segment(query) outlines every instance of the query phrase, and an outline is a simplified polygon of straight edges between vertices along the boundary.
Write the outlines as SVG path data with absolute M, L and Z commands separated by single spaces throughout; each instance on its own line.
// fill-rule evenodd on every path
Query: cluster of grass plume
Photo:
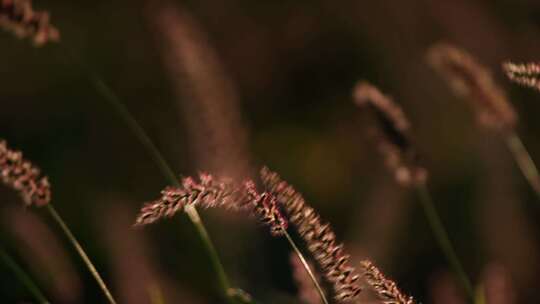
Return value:
M 253 297 L 244 291 L 232 287 L 217 252 L 196 208 L 221 208 L 239 212 L 246 212 L 268 227 L 272 236 L 285 238 L 291 246 L 294 275 L 301 288 L 302 299 L 308 303 L 353 302 L 362 291 L 359 281 L 364 280 L 376 293 L 384 303 L 413 304 L 414 299 L 402 293 L 395 282 L 385 277 L 372 261 L 362 261 L 357 269 L 352 266 L 349 257 L 329 223 L 323 221 L 318 212 L 305 201 L 301 194 L 274 172 L 265 167 L 259 172 L 264 190 L 258 191 L 256 182 L 246 176 L 243 183 L 236 182 L 239 175 L 248 175 L 247 170 L 236 171 L 234 178 L 217 177 L 203 172 L 197 179 L 189 177 L 179 180 L 147 134 L 112 90 L 99 76 L 73 56 L 73 64 L 81 68 L 93 85 L 139 140 L 169 183 L 159 198 L 142 206 L 135 226 L 143 226 L 180 213 L 187 213 L 208 253 L 225 299 L 230 303 L 254 303 Z M 392 99 L 367 82 L 361 82 L 353 89 L 354 100 L 357 105 L 373 114 L 380 131 L 376 144 L 399 184 L 416 189 L 430 225 L 438 244 L 456 273 L 471 300 L 474 296 L 472 285 L 452 245 L 427 189 L 428 173 L 422 165 L 411 135 L 411 127 L 403 111 Z M 505 138 L 524 175 L 540 196 L 540 179 L 535 166 L 516 133 L 517 114 L 506 98 L 503 91 L 496 85 L 488 71 L 463 50 L 447 44 L 437 44 L 428 51 L 428 61 L 448 82 L 458 95 L 471 101 L 481 125 L 497 131 Z M 51 203 L 51 188 L 48 180 L 33 163 L 23 158 L 22 153 L 9 147 L 5 141 L 0 140 L 0 175 L 3 184 L 18 192 L 26 206 L 45 208 L 72 244 L 110 303 L 116 303 L 107 285 L 78 241 Z M 49 21 L 49 13 L 34 11 L 29 0 L 0 0 L 0 26 L 20 37 L 30 37 L 37 46 L 59 41 L 60 33 Z M 538 89 L 540 66 L 535 64 L 520 64 L 506 63 L 503 67 L 510 79 L 522 85 Z M 41 304 L 49 302 L 32 280 L 8 253 L 0 249 L 0 257 L 13 271 Z M 302 247 L 298 245 L 287 230 L 294 229 L 300 238 Z M 186 72 L 198 75 L 197 67 L 190 67 Z M 183 52 L 193 55 L 193 51 L 188 43 Z M 202 96 L 201 99 L 212 99 L 216 96 Z

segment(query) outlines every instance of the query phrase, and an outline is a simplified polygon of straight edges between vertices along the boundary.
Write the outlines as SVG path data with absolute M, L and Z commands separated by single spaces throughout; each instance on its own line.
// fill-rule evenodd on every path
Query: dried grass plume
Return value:
M 428 50 L 427 57 L 429 64 L 446 79 L 457 95 L 470 101 L 477 114 L 477 121 L 481 124 L 487 127 L 506 131 L 511 130 L 515 127 L 518 117 L 513 107 L 509 102 L 503 91 L 495 82 L 489 70 L 478 62 L 467 52 L 454 46 L 447 44 L 441 43 L 433 46 Z
M 287 221 L 278 208 L 276 200 L 273 196 L 266 192 L 261 194 L 257 190 L 254 182 L 249 180 L 245 182 L 240 186 L 233 182 L 232 179 L 220 178 L 216 179 L 211 174 L 201 173 L 198 181 L 190 177 L 184 178 L 181 187 L 167 187 L 161 192 L 162 196 L 157 200 L 146 204 L 141 210 L 136 220 L 136 225 L 138 226 L 150 224 L 160 219 L 173 216 L 187 205 L 199 206 L 205 208 L 211 208 L 218 207 L 238 211 L 246 210 L 257 217 L 259 221 L 269 226 L 273 235 L 281 235 L 287 228 Z
M 349 256 L 345 252 L 342 244 L 337 243 L 336 236 L 329 224 L 323 222 L 315 210 L 307 204 L 301 195 L 291 186 L 281 179 L 278 174 L 265 167 L 261 170 L 261 176 L 263 183 L 270 193 L 275 196 L 288 216 L 289 220 L 296 228 L 299 234 L 303 239 L 309 252 L 315 261 L 318 269 L 328 283 L 332 284 L 335 299 L 339 301 L 346 301 L 353 300 L 361 292 L 361 288 L 357 283 L 358 277 L 354 268 L 348 265 Z
M 355 87 L 353 95 L 355 103 L 361 108 L 366 108 L 373 113 L 378 124 L 378 148 L 385 158 L 385 161 L 388 167 L 395 172 L 395 178 L 401 184 L 406 185 L 417 184 L 425 182 L 427 178 L 427 173 L 425 169 L 418 164 L 418 156 L 411 141 L 410 130 L 410 124 L 402 110 L 391 98 L 380 92 L 378 88 L 365 81 L 360 81 Z
M 0 0 L 0 27 L 15 34 L 17 37 L 22 38 L 30 37 L 36 46 L 41 46 L 49 42 L 58 42 L 60 39 L 60 34 L 58 30 L 50 24 L 48 12 L 40 11 L 33 11 L 31 0 Z
M 240 98 L 232 78 L 202 27 L 188 11 L 173 1 L 155 1 L 147 8 L 149 20 L 159 39 L 162 61 L 170 77 L 178 99 L 182 101 L 182 112 L 186 125 L 194 159 L 197 167 L 212 172 L 221 176 L 225 175 L 240 180 L 251 175 L 247 130 L 241 116 Z
M 364 259 L 360 264 L 364 272 L 364 277 L 366 281 L 373 289 L 384 303 L 393 304 L 413 304 L 415 303 L 413 298 L 405 295 L 398 289 L 397 285 L 393 280 L 387 279 L 377 267 L 370 261 Z
M 514 82 L 523 86 L 532 88 L 540 91 L 540 64 L 536 63 L 517 63 L 507 62 L 502 65 L 504 71 L 509 79 Z
M 6 141 L 0 139 L 0 177 L 3 184 L 19 192 L 26 206 L 34 205 L 41 206 L 48 204 L 51 198 L 51 192 L 50 185 L 47 178 L 41 176 L 39 168 L 35 167 L 32 163 L 23 158 L 22 152 L 10 149 L 7 145 Z

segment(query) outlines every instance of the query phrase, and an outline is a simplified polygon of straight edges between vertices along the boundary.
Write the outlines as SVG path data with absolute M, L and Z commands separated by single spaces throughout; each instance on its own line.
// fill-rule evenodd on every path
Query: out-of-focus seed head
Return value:
M 517 115 L 513 107 L 509 102 L 502 89 L 497 85 L 488 69 L 477 62 L 470 54 L 463 50 L 448 44 L 440 43 L 433 46 L 428 50 L 427 57 L 428 62 L 448 83 L 457 95 L 470 101 L 477 114 L 477 121 L 482 125 L 497 130 L 508 131 L 514 128 L 517 122 Z
M 33 10 L 31 0 L 0 0 L 0 28 L 12 32 L 16 37 L 22 38 L 31 37 L 35 46 L 42 46 L 49 42 L 58 42 L 60 39 L 60 34 L 56 27 L 55 27 L 50 24 L 49 12 L 38 12 Z
M 394 171 L 395 178 L 401 185 L 410 185 L 422 183 L 427 179 L 427 171 L 418 164 L 418 156 L 410 138 L 410 124 L 401 108 L 389 97 L 380 92 L 378 88 L 365 81 L 360 81 L 356 86 L 354 90 L 353 97 L 355 102 L 360 108 L 369 110 L 376 119 L 378 139 L 377 143 L 378 149 L 384 157 L 387 167 Z

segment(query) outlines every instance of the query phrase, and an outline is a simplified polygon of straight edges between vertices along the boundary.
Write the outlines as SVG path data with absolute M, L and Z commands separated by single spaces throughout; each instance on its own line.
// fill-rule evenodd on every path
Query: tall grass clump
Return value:
M 180 186 L 175 175 L 169 165 L 148 135 L 116 94 L 93 69 L 82 61 L 66 46 L 61 44 L 60 55 L 82 71 L 96 90 L 112 108 L 115 113 L 120 117 L 137 138 L 156 164 L 166 179 L 174 186 Z M 33 35 L 35 44 L 40 46 L 46 43 L 59 40 L 59 34 L 55 27 L 49 25 L 46 14 L 36 14 L 29 7 L 31 1 L 19 0 L 3 0 L 0 12 L 1 18 L 6 19 L 6 24 L 0 24 L 0 26 L 17 34 L 25 29 L 24 35 Z M 238 293 L 230 285 L 229 280 L 208 233 L 196 209 L 188 204 L 185 210 L 194 226 L 209 255 L 220 283 L 221 288 L 228 301 L 232 301 L 230 293 Z M 61 227 L 73 244 L 87 265 L 90 265 L 90 261 L 62 219 L 52 207 L 48 207 L 49 212 Z M 40 31 L 32 30 L 34 22 L 28 25 L 29 17 L 42 18 Z M 98 282 L 102 281 L 92 265 L 91 269 Z M 109 301 L 114 302 L 107 290 Z M 102 289 L 106 289 L 105 285 L 100 283 Z M 43 34 L 44 30 L 48 35 Z

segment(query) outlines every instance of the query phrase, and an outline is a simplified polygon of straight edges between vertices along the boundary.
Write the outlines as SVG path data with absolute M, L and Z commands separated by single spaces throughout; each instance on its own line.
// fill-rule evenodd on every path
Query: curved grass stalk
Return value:
M 440 248 L 443 253 L 456 274 L 463 288 L 472 302 L 475 298 L 475 295 L 473 287 L 458 257 L 441 220 L 435 208 L 429 191 L 424 183 L 422 183 L 416 186 L 424 212 Z
M 310 267 L 305 258 L 292 238 L 289 233 L 285 230 L 283 230 L 283 233 L 288 241 L 293 250 L 300 260 L 303 266 L 307 272 L 321 298 L 322 302 L 325 304 L 329 304 L 329 303 L 322 289 L 317 280 Z
M 90 272 L 98 284 L 108 300 L 112 304 L 116 304 L 116 302 L 104 281 L 86 253 L 67 225 L 51 204 L 47 204 L 46 207 L 47 210 L 52 217 L 57 223 L 60 227 L 70 242 L 74 247 L 80 256 Z
M 163 175 L 170 184 L 174 186 L 181 186 L 173 171 L 151 139 L 126 107 L 108 85 L 90 68 L 78 60 L 76 56 L 64 46 L 63 50 L 67 58 L 71 58 L 73 64 L 77 65 L 86 75 L 95 88 L 112 107 L 143 146 L 156 164 Z M 226 300 L 231 304 L 235 302 L 230 295 L 231 286 L 227 275 L 216 250 L 203 222 L 200 217 L 197 210 L 192 206 L 187 205 L 185 211 L 198 233 L 199 236 L 205 247 L 218 278 L 221 291 Z
M 506 143 L 508 147 L 520 169 L 522 173 L 536 194 L 540 197 L 540 176 L 537 167 L 532 159 L 530 155 L 520 138 L 515 132 L 511 132 L 505 137 Z
M 37 301 L 41 304 L 48 304 L 50 303 L 46 298 L 37 285 L 33 281 L 31 278 L 16 262 L 4 249 L 0 247 L 0 258 L 14 273 L 20 282 L 30 291 Z

